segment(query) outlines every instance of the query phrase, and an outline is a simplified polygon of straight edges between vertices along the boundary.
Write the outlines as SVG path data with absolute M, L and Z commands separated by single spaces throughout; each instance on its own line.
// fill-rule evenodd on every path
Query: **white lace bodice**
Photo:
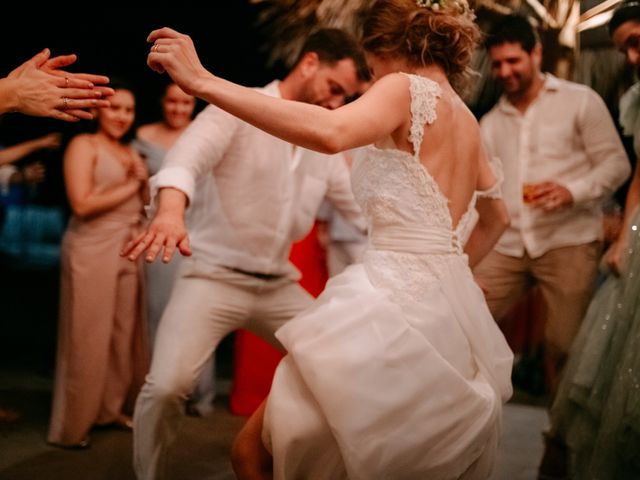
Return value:
M 382 149 L 372 146 L 368 148 L 367 154 L 353 163 L 352 184 L 355 195 L 369 221 L 370 232 L 375 236 L 386 230 L 399 228 L 403 230 L 409 229 L 428 233 L 433 232 L 450 237 L 452 247 L 448 253 L 460 253 L 459 232 L 466 228 L 471 216 L 469 210 L 463 216 L 454 230 L 448 206 L 449 202 L 425 167 L 420 163 L 419 154 L 424 134 L 424 125 L 433 123 L 436 119 L 436 106 L 441 93 L 439 85 L 428 78 L 406 74 L 410 81 L 412 122 L 409 137 L 414 149 L 414 154 L 394 149 Z M 432 253 L 445 253 L 440 250 Z
M 382 149 L 372 146 L 368 147 L 368 153 L 355 161 L 352 172 L 352 185 L 355 196 L 368 220 L 371 247 L 365 258 L 372 281 L 394 286 L 393 291 L 419 299 L 421 291 L 437 279 L 438 264 L 451 256 L 458 257 L 462 256 L 462 245 L 473 227 L 475 194 L 467 211 L 454 229 L 448 205 L 449 201 L 441 191 L 437 183 L 420 161 L 419 154 L 424 134 L 424 125 L 436 122 L 436 106 L 441 93 L 440 85 L 428 78 L 407 74 L 410 84 L 412 122 L 409 137 L 414 149 L 414 154 L 394 149 Z

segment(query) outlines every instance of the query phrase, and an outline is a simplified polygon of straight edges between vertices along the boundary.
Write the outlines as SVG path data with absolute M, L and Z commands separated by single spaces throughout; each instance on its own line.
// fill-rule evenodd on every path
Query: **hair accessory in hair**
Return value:
M 416 0 L 416 3 L 418 7 L 427 8 L 437 11 L 440 9 L 440 1 L 442 0 Z
M 456 8 L 459 13 L 465 13 L 471 10 L 467 1 L 468 0 L 415 0 L 418 7 L 430 9 L 434 11 L 438 11 L 445 7 L 452 6 Z

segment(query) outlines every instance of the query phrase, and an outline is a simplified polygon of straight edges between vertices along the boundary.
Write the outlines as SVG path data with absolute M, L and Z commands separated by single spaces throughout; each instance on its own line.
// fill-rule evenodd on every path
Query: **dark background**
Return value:
M 3 26 L 0 30 L 0 76 L 4 76 L 47 46 L 54 55 L 76 53 L 79 60 L 67 70 L 78 72 L 90 72 L 122 77 L 135 87 L 137 100 L 137 124 L 160 120 L 161 114 L 159 100 L 168 77 L 151 71 L 145 64 L 149 46 L 145 39 L 153 29 L 168 26 L 192 36 L 204 66 L 213 72 L 242 84 L 250 86 L 262 85 L 283 74 L 282 67 L 266 68 L 265 39 L 255 24 L 260 8 L 243 0 L 232 0 L 223 2 L 211 2 L 212 7 L 193 6 L 188 2 L 175 2 L 172 8 L 159 3 L 136 9 L 120 5 L 85 4 L 81 6 L 57 2 L 56 8 L 41 9 L 32 3 L 29 9 L 18 9 L 10 15 L 3 13 Z M 59 272 L 57 265 L 44 267 L 30 264 L 27 258 L 0 258 L 0 366 L 34 369 L 50 375 L 54 360 L 58 304 Z M 91 122 L 69 123 L 17 114 L 6 114 L 0 117 L 0 145 L 7 146 L 51 132 L 62 132 L 63 148 L 57 151 L 37 153 L 21 161 L 21 165 L 41 159 L 47 167 L 47 180 L 32 192 L 31 203 L 50 206 L 61 206 L 68 212 L 61 171 L 61 161 L 65 143 L 74 135 L 91 127 Z
M 165 78 L 146 67 L 146 55 L 149 49 L 146 38 L 153 29 L 168 26 L 191 36 L 205 67 L 233 81 L 247 85 L 261 85 L 270 81 L 276 72 L 265 67 L 264 39 L 256 25 L 256 17 L 261 7 L 249 4 L 247 0 L 234 0 L 224 2 L 211 2 L 214 6 L 207 8 L 190 7 L 188 2 L 180 2 L 180 8 L 151 5 L 145 8 L 127 9 L 121 6 L 109 7 L 110 12 L 85 14 L 76 11 L 70 16 L 64 3 L 59 3 L 61 8 L 47 12 L 23 12 L 4 17 L 4 25 L 0 31 L 0 75 L 4 76 L 21 63 L 46 47 L 50 48 L 53 55 L 76 53 L 79 60 L 68 70 L 114 75 L 125 79 L 134 85 L 138 98 L 138 119 L 140 124 L 159 119 L 158 101 Z M 17 119 L 18 115 L 4 115 L 0 141 L 7 142 L 22 134 L 28 137 L 29 132 L 15 131 L 13 124 L 47 123 L 59 128 L 60 122 L 45 121 L 37 122 L 28 118 Z M 85 5 L 86 9 L 96 10 L 96 5 Z M 118 13 L 113 12 L 114 8 L 120 9 Z
M 161 116 L 159 99 L 169 77 L 152 72 L 145 64 L 150 45 L 145 40 L 153 29 L 167 26 L 192 36 L 204 66 L 213 72 L 231 80 L 249 86 L 263 85 L 284 73 L 280 66 L 266 68 L 265 39 L 257 25 L 257 16 L 262 7 L 250 4 L 247 0 L 234 0 L 224 2 L 211 2 L 213 6 L 206 8 L 191 6 L 189 2 L 180 2 L 180 8 L 156 4 L 141 8 L 129 9 L 121 6 L 111 7 L 103 13 L 98 12 L 95 5 L 85 5 L 85 9 L 96 12 L 84 14 L 76 9 L 71 17 L 63 2 L 58 9 L 39 10 L 35 6 L 30 10 L 18 10 L 15 15 L 5 16 L 4 26 L 0 30 L 0 75 L 4 76 L 47 46 L 54 55 L 74 53 L 79 57 L 76 63 L 68 67 L 68 71 L 98 73 L 121 78 L 133 86 L 136 94 L 137 125 L 159 120 Z M 60 174 L 60 157 L 65 144 L 73 135 L 92 128 L 91 122 L 67 123 L 49 119 L 28 117 L 20 114 L 5 114 L 0 119 L 0 145 L 7 146 L 54 131 L 63 133 L 63 148 L 58 152 L 39 152 L 36 158 L 45 160 L 48 168 L 48 180 L 40 188 L 34 202 L 44 204 L 65 203 Z M 21 164 L 30 162 L 35 158 L 26 158 Z M 205 106 L 199 102 L 198 110 Z

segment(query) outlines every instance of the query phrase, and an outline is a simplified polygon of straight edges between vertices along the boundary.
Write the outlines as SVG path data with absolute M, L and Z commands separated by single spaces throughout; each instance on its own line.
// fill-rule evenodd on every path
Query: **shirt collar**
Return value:
M 271 82 L 264 87 L 263 92 L 268 95 L 271 96 L 278 98 L 282 98 L 280 90 L 280 81 L 276 79 Z
M 560 87 L 560 80 L 552 74 L 548 73 L 544 73 L 543 76 L 544 76 L 543 85 L 538 96 L 540 96 L 544 92 L 548 92 L 557 91 Z M 498 101 L 498 105 L 501 110 L 506 113 L 513 113 L 518 111 L 511 103 L 503 93 Z

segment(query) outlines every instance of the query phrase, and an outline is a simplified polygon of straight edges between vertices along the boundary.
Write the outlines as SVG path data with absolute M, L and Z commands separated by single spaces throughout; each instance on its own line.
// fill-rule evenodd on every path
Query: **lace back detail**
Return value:
M 409 139 L 414 147 L 414 156 L 418 157 L 424 135 L 424 125 L 431 124 L 437 119 L 436 108 L 438 99 L 441 95 L 441 88 L 437 83 L 429 79 L 415 75 L 405 74 L 410 80 L 411 107 L 412 121 L 409 135 Z

